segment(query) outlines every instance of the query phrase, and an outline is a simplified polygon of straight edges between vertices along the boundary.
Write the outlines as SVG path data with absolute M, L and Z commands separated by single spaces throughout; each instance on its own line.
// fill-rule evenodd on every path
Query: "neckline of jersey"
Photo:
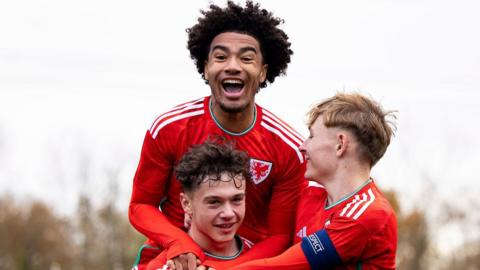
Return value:
M 361 186 L 356 189 L 356 190 L 340 199 L 334 203 L 330 205 L 327 205 L 328 199 L 325 203 L 325 205 L 324 209 L 327 210 L 332 208 L 338 205 L 347 200 L 353 196 L 359 191 L 367 185 L 373 181 L 373 180 L 370 176 Z
M 215 123 L 221 130 L 230 135 L 235 136 L 241 136 L 246 134 L 247 133 L 251 130 L 252 130 L 255 125 L 257 117 L 257 112 L 256 105 L 254 105 L 254 117 L 252 122 L 249 127 L 248 127 L 243 131 L 238 133 L 229 131 L 223 127 L 221 125 L 217 118 L 215 116 L 212 109 L 212 98 L 210 98 L 209 105 L 209 111 L 211 116 Z
M 206 251 L 204 251 L 205 255 L 207 255 L 207 256 L 221 260 L 231 260 L 236 258 L 239 257 L 242 252 L 244 248 L 243 242 L 239 236 L 235 234 L 234 238 L 236 243 L 239 248 L 238 253 L 237 251 L 234 255 L 228 256 L 221 256 L 210 253 Z

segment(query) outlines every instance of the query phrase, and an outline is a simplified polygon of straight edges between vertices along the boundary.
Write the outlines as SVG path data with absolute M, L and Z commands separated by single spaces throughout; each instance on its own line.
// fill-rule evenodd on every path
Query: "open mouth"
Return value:
M 243 90 L 244 84 L 244 82 L 238 79 L 226 79 L 222 81 L 222 86 L 226 93 L 234 94 L 239 93 Z

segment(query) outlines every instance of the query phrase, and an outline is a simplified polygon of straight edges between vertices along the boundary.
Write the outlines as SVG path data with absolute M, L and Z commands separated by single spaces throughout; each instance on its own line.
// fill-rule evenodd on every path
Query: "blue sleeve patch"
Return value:
M 301 246 L 304 253 L 310 265 L 311 269 L 329 269 L 341 264 L 341 260 L 333 244 L 325 230 L 320 230 L 310 235 L 303 237 Z

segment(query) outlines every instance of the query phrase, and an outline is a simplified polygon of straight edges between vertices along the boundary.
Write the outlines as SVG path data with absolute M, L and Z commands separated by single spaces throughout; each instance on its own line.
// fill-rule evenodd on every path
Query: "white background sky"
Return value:
M 44 199 L 62 213 L 74 210 L 79 192 L 88 192 L 100 202 L 108 195 L 109 179 L 117 176 L 121 205 L 126 210 L 133 176 L 145 131 L 158 114 L 177 104 L 209 94 L 209 88 L 203 83 L 187 53 L 185 29 L 195 23 L 201 9 L 207 7 L 208 1 L 133 1 L 93 0 L 77 1 L 55 0 L 0 1 L 0 193 L 9 192 L 19 197 Z M 373 174 L 383 188 L 396 189 L 405 208 L 428 203 L 424 210 L 444 199 L 465 209 L 480 206 L 478 176 L 480 145 L 477 117 L 480 113 L 480 15 L 480 2 L 473 0 L 448 0 L 280 1 L 268 0 L 259 3 L 286 21 L 282 27 L 289 35 L 294 53 L 286 75 L 257 94 L 257 102 L 280 116 L 305 135 L 304 115 L 312 104 L 339 91 L 359 91 L 381 102 L 385 108 L 398 110 L 398 132 L 384 158 L 374 169 Z M 213 1 L 222 5 L 225 1 Z

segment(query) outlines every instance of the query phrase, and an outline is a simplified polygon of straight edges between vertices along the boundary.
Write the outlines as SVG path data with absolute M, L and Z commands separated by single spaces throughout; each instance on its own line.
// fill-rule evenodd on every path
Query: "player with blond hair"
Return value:
M 300 202 L 296 228 L 297 234 L 294 240 L 296 244 L 279 256 L 267 259 L 251 261 L 232 268 L 236 270 L 274 269 L 367 269 L 395 269 L 395 257 L 397 245 L 397 225 L 395 213 L 385 197 L 381 193 L 370 174 L 372 168 L 385 153 L 394 130 L 393 124 L 388 118 L 393 113 L 384 111 L 379 104 L 362 95 L 341 93 L 318 104 L 308 114 L 308 126 L 311 134 L 300 148 L 306 156 L 307 164 L 305 176 L 312 183 L 305 189 Z

